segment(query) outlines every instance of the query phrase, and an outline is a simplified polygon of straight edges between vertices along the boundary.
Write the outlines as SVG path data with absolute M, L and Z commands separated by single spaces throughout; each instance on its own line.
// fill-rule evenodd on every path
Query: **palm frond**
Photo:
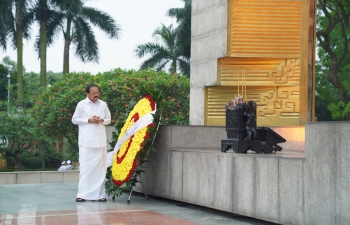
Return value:
M 182 73 L 188 76 L 190 75 L 190 67 L 189 60 L 183 59 L 178 59 L 178 62 L 181 73 Z
M 14 23 L 10 23 L 9 31 L 10 35 L 11 45 L 14 50 L 17 48 L 17 42 L 16 37 L 17 31 L 15 25 L 15 21 L 12 22 Z
M 167 65 L 171 64 L 170 72 L 176 72 L 176 67 L 180 67 L 180 63 L 177 63 L 178 59 L 182 61 L 180 70 L 184 70 L 189 67 L 189 59 L 183 53 L 182 47 L 179 43 L 177 30 L 173 29 L 172 25 L 166 26 L 162 24 L 161 27 L 157 28 L 153 33 L 153 37 L 156 39 L 156 43 L 149 43 L 138 45 L 135 50 L 136 56 L 140 58 L 150 54 L 150 58 L 145 61 L 141 64 L 140 69 L 147 69 L 148 67 L 152 67 L 157 70 L 164 70 Z M 184 65 L 187 61 L 188 66 Z M 188 69 L 186 72 L 190 70 Z
M 7 46 L 7 40 L 8 38 L 11 34 L 11 28 L 10 30 L 11 25 L 11 21 L 13 25 L 13 17 L 11 9 L 11 1 L 7 0 L 3 0 L 5 1 L 0 4 L 0 45 L 6 52 Z M 13 33 L 12 33 L 13 36 L 15 34 Z
M 189 58 L 190 58 L 191 51 L 190 53 L 191 45 L 191 14 L 192 8 L 191 4 L 192 4 L 191 0 L 183 0 L 185 4 L 183 8 L 173 8 L 168 11 L 168 15 L 171 17 L 175 17 L 177 21 L 179 24 L 177 28 L 176 29 L 178 40 L 177 39 L 178 45 L 182 47 L 181 48 L 182 53 L 181 54 Z
M 85 19 L 81 17 L 77 17 L 74 21 L 74 28 L 72 41 L 76 46 L 76 51 L 75 52 L 76 56 L 80 58 L 83 62 L 90 61 L 98 62 L 99 58 L 98 47 L 94 33 L 91 27 L 88 22 L 84 20 Z
M 181 24 L 182 23 L 187 20 L 191 17 L 191 4 L 192 4 L 191 0 L 183 0 L 185 4 L 184 7 L 185 8 L 172 8 L 168 10 L 167 15 L 171 17 L 175 17 L 177 20 L 177 22 Z
M 140 70 L 143 70 L 151 67 L 157 70 L 161 70 L 158 68 L 162 66 L 159 66 L 165 63 L 166 64 L 170 61 L 165 59 L 164 58 L 155 56 L 156 57 L 152 57 L 143 62 L 140 67 Z
M 47 23 L 47 45 L 50 46 L 53 44 L 54 40 L 58 37 L 60 33 L 59 31 L 62 30 L 63 27 L 63 23 L 65 16 L 63 13 L 52 10 L 50 10 L 49 13 L 49 19 Z
M 172 61 L 169 60 L 163 60 L 163 61 L 159 63 L 154 67 L 157 71 L 164 70 L 167 65 Z M 171 66 L 170 69 L 171 71 Z
M 106 13 L 90 7 L 83 7 L 82 14 L 85 18 L 89 20 L 93 25 L 98 27 L 107 34 L 108 34 L 109 38 L 114 38 L 118 39 L 119 37 L 119 33 L 121 29 L 120 27 L 112 17 Z
M 148 43 L 144 44 L 138 45 L 135 51 L 137 57 L 141 58 L 145 56 L 147 54 L 151 54 L 155 55 L 156 54 L 160 54 L 160 53 L 165 56 L 168 56 L 169 54 L 169 52 L 162 46 L 156 43 Z
M 83 1 L 79 0 L 71 0 L 67 1 L 59 0 L 51 0 L 52 4 L 60 9 L 59 11 L 64 12 L 65 12 L 67 16 L 74 15 L 78 15 L 82 13 L 83 3 Z
M 168 47 L 169 49 L 176 45 L 175 44 L 177 39 L 176 29 L 175 31 L 172 26 L 173 25 L 169 25 L 167 28 L 164 24 L 161 24 L 161 27 L 158 28 L 154 31 L 152 36 L 154 37 L 156 41 L 160 41 L 164 43 L 164 45 Z
M 11 0 L 2 0 L 1 4 L 0 5 L 0 45 L 6 52 L 7 46 L 7 40 L 10 39 L 11 44 L 15 50 L 16 48 L 16 43 L 13 42 L 13 38 L 12 37 L 16 35 L 15 22 L 14 23 L 15 18 L 13 14 L 12 13 L 12 9 L 15 3 Z

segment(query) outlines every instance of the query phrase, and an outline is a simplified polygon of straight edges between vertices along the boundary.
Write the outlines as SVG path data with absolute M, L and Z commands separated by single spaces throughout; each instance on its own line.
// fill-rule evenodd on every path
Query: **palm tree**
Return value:
M 35 46 L 36 51 L 37 51 L 40 58 L 40 87 L 47 87 L 47 76 L 46 61 L 47 49 L 53 42 L 55 37 L 60 30 L 63 24 L 64 14 L 54 9 L 50 4 L 50 0 L 37 0 L 33 8 L 29 11 L 29 16 L 35 19 L 39 23 L 40 29 L 39 34 L 36 39 Z
M 179 24 L 177 28 L 176 27 L 178 34 L 178 40 L 180 44 L 182 47 L 182 54 L 187 57 L 190 58 L 191 45 L 191 0 L 181 0 L 185 2 L 184 8 L 171 8 L 168 12 L 168 16 L 177 18 L 176 19 L 178 24 Z
M 177 73 L 177 68 L 179 68 L 181 72 L 188 75 L 190 70 L 189 63 L 189 59 L 181 54 L 181 47 L 179 44 L 176 30 L 171 25 L 167 27 L 162 24 L 162 26 L 154 31 L 153 36 L 157 42 L 155 43 L 149 43 L 138 45 L 135 51 L 137 57 L 142 58 L 148 54 L 152 56 L 141 64 L 140 70 L 149 68 L 147 67 L 152 67 L 157 70 L 163 70 L 169 64 L 171 64 L 169 72 L 173 73 Z M 161 43 L 159 43 L 159 39 L 161 39 Z
M 98 62 L 99 56 L 98 45 L 93 31 L 90 25 L 91 24 L 99 28 L 107 34 L 109 38 L 119 38 L 120 27 L 112 17 L 106 13 L 93 8 L 84 6 L 82 0 L 52 0 L 61 9 L 59 10 L 65 14 L 66 26 L 63 31 L 65 41 L 64 52 L 63 75 L 69 73 L 69 49 L 72 42 L 75 46 L 75 53 L 80 59 L 83 62 L 91 61 Z
M 28 0 L 1 0 L 0 5 L 0 45 L 6 52 L 7 44 L 7 40 L 10 39 L 13 48 L 17 50 L 17 84 L 18 82 L 17 91 L 17 99 L 20 99 L 23 88 L 23 39 L 30 39 L 30 26 L 33 21 L 28 15 Z

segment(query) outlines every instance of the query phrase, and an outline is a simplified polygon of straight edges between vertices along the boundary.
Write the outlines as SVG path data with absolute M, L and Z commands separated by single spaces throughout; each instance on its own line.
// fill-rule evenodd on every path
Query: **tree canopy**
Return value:
M 328 105 L 333 119 L 341 119 L 350 120 L 350 108 L 349 99 L 350 83 L 349 79 L 350 65 L 349 47 L 350 39 L 349 33 L 350 33 L 350 1 L 334 0 L 318 0 L 317 34 L 316 32 L 318 50 L 318 54 L 316 84 L 316 100 L 319 102 L 315 104 L 321 106 L 323 101 L 323 105 Z
M 136 102 L 145 94 L 154 91 L 162 92 L 163 96 L 162 101 L 165 106 L 162 115 L 162 124 L 188 124 L 189 96 L 189 81 L 188 77 L 180 75 L 170 75 L 162 71 L 146 70 L 140 71 L 116 69 L 112 71 L 98 74 L 94 76 L 88 73 L 74 73 L 66 75 L 63 79 L 56 82 L 49 88 L 45 90 L 32 110 L 32 117 L 39 122 L 39 126 L 49 137 L 54 138 L 65 137 L 73 149 L 78 149 L 77 143 L 78 127 L 72 124 L 71 119 L 78 102 L 86 98 L 85 92 L 85 87 L 92 83 L 97 84 L 100 88 L 101 93 L 100 98 L 107 102 L 112 115 L 112 123 L 124 123 L 128 114 Z
M 35 45 L 35 49 L 38 53 L 40 60 L 40 87 L 46 87 L 47 83 L 47 69 L 46 64 L 47 60 L 46 59 L 47 47 L 53 44 L 54 41 L 60 31 L 63 24 L 64 14 L 58 10 L 52 5 L 50 0 L 37 0 L 33 6 L 29 11 L 28 15 L 32 18 L 38 23 L 40 28 L 39 31 L 39 35 L 37 35 Z
M 30 39 L 30 27 L 34 19 L 28 16 L 29 5 L 29 1 L 23 0 L 2 0 L 0 3 L 0 46 L 6 51 L 8 39 L 10 39 L 12 47 L 17 50 L 17 85 L 17 98 L 21 100 L 21 95 L 23 87 L 23 39 Z
M 173 17 L 175 17 L 177 22 L 178 22 L 178 27 L 176 28 L 178 35 L 178 43 L 179 41 L 181 47 L 182 55 L 188 58 L 190 58 L 191 48 L 191 28 L 192 4 L 192 0 L 181 0 L 185 2 L 184 8 L 173 8 L 169 9 L 168 14 L 168 16 Z
M 138 45 L 135 51 L 137 57 L 141 58 L 149 55 L 150 57 L 145 61 L 141 65 L 140 69 L 146 69 L 152 67 L 157 70 L 165 70 L 166 66 L 170 64 L 169 72 L 175 73 L 179 70 L 184 74 L 189 75 L 190 69 L 189 63 L 189 59 L 183 55 L 181 44 L 178 38 L 178 34 L 175 29 L 173 29 L 172 25 L 166 26 L 162 24 L 160 28 L 158 28 L 154 31 L 153 36 L 155 38 L 156 42 Z
M 83 62 L 99 62 L 99 53 L 98 44 L 91 25 L 95 26 L 105 33 L 111 39 L 118 39 L 121 28 L 111 16 L 106 13 L 94 8 L 84 6 L 84 1 L 80 0 L 52 0 L 58 7 L 61 13 L 63 13 L 65 20 L 65 26 L 63 30 L 63 34 L 65 42 L 64 49 L 63 75 L 69 73 L 69 69 L 70 45 L 73 44 L 75 48 L 75 55 Z

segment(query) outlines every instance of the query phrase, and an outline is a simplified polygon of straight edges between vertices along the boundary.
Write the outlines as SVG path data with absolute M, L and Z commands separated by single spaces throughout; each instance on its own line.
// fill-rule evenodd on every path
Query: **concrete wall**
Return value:
M 325 123 L 320 122 L 312 124 L 308 124 L 306 131 L 306 147 L 305 182 L 307 189 L 305 193 L 305 204 L 306 210 L 305 212 L 306 224 L 350 224 L 350 140 L 349 136 L 350 132 L 350 123 L 346 122 L 332 123 Z
M 34 171 L 32 172 L 4 172 L 0 173 L 0 184 L 21 184 L 44 183 L 73 183 L 78 182 L 79 178 L 79 171 L 68 171 L 64 172 L 52 171 Z
M 190 125 L 204 125 L 204 110 L 205 86 L 211 86 L 216 84 L 217 68 L 217 59 L 226 56 L 227 52 L 227 0 L 210 0 L 198 1 L 192 1 L 192 19 L 191 42 L 191 63 L 190 100 Z
M 204 206 L 282 224 L 349 224 L 350 218 L 350 139 L 346 137 L 350 130 L 350 123 L 319 123 L 306 124 L 306 135 L 305 154 L 302 150 L 285 149 L 275 154 L 236 154 L 231 150 L 226 153 L 220 153 L 220 140 L 226 138 L 225 129 L 221 127 L 183 126 L 162 126 L 161 131 L 155 140 L 157 152 L 152 152 L 149 156 L 146 173 L 142 174 L 142 180 L 146 192 L 158 196 Z M 289 143 L 289 146 L 300 146 L 300 142 L 296 144 Z M 141 186 L 137 186 L 137 190 L 142 192 Z M 283 136 L 288 141 L 288 137 Z

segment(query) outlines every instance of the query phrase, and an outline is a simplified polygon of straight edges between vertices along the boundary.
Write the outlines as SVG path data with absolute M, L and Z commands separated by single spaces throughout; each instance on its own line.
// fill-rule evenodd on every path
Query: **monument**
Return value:
M 190 126 L 161 126 L 161 131 L 155 142 L 158 151 L 149 158 L 150 163 L 145 174 L 145 190 L 151 194 L 163 197 L 281 224 L 342 224 L 349 224 L 350 218 L 350 167 L 349 140 L 350 123 L 343 122 L 339 123 L 313 122 L 314 65 L 316 0 L 192 0 L 191 84 L 190 107 Z M 246 71 L 246 102 L 253 101 L 257 106 L 256 114 L 257 126 L 267 126 L 278 133 L 284 131 L 283 137 L 287 140 L 283 145 L 283 151 L 276 154 L 237 154 L 233 152 L 220 153 L 220 141 L 229 135 L 225 129 L 226 105 L 238 92 L 239 74 L 242 70 Z
M 192 29 L 190 118 L 190 125 L 225 126 L 225 111 L 223 107 L 237 92 L 237 88 L 240 78 L 239 74 L 244 70 L 246 78 L 245 83 L 247 90 L 246 101 L 254 101 L 257 105 L 257 115 L 258 126 L 298 126 L 312 120 L 314 100 L 314 82 L 315 26 L 315 0 L 272 0 L 268 1 L 252 0 L 229 0 L 213 1 L 193 0 Z

